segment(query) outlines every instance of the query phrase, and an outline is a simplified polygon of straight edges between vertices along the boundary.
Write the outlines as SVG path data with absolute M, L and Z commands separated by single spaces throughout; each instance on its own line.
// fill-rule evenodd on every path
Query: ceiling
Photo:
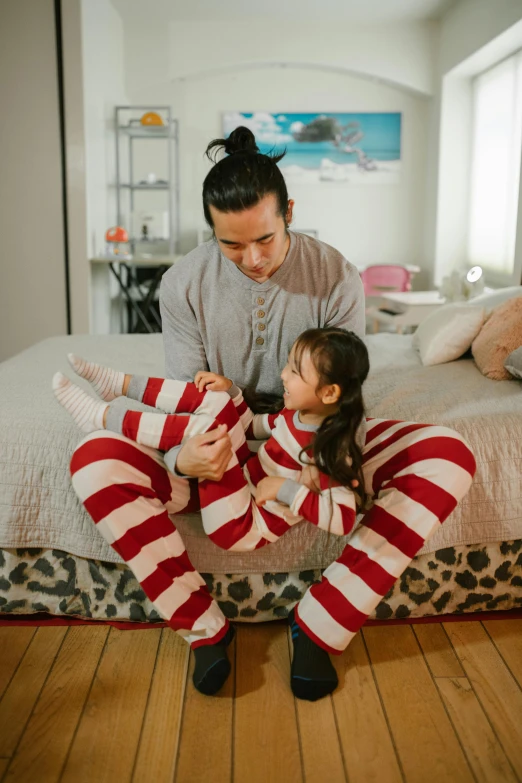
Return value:
M 437 19 L 459 0 L 264 0 L 261 6 L 258 0 L 112 0 L 112 3 L 124 20 L 134 15 L 167 20 L 243 20 L 272 17 L 275 25 L 280 20 L 298 20 L 305 23 L 307 19 L 321 19 L 325 21 L 340 21 L 363 25 L 370 24 L 396 23 Z

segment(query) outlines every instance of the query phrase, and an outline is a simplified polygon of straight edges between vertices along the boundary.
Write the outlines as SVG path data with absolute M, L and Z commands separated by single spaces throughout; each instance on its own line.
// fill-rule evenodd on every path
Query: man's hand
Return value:
M 261 507 L 265 505 L 266 502 L 277 499 L 277 494 L 280 488 L 285 481 L 285 478 L 271 477 L 264 477 L 258 484 L 256 488 L 255 495 L 256 504 Z
M 218 374 L 206 371 L 198 371 L 194 379 L 194 382 L 199 392 L 206 390 L 219 391 L 228 391 L 233 384 L 232 380 Z
M 179 452 L 176 462 L 176 471 L 187 476 L 219 481 L 225 472 L 226 467 L 232 456 L 231 442 L 225 425 L 219 425 L 216 429 L 199 435 L 195 435 L 187 441 Z

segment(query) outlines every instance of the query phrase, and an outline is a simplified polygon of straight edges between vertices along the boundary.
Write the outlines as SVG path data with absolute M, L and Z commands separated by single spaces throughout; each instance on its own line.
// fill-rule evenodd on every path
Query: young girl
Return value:
M 198 372 L 194 383 L 126 375 L 70 356 L 71 364 L 77 373 L 92 383 L 105 402 L 98 402 L 58 372 L 53 379 L 54 394 L 83 430 L 88 432 L 104 428 L 120 433 L 138 443 L 165 451 L 165 464 L 173 471 L 178 447 L 192 436 L 221 425 L 228 427 L 234 453 L 220 482 L 199 480 L 198 487 L 204 531 L 221 548 L 239 551 L 253 550 L 274 541 L 302 519 L 336 535 L 347 535 L 354 526 L 357 508 L 366 504 L 362 468 L 361 428 L 364 418 L 362 385 L 369 371 L 368 352 L 362 340 L 352 332 L 332 327 L 305 331 L 295 342 L 281 376 L 284 387 L 283 409 L 279 413 L 254 415 L 246 405 L 241 392 L 230 379 L 205 371 Z M 106 403 L 121 394 L 163 411 L 153 413 L 114 409 Z M 256 454 L 250 454 L 245 437 L 265 440 Z

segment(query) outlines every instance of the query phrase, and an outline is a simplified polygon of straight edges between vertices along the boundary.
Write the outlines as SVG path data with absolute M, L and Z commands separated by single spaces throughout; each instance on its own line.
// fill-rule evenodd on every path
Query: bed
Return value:
M 156 622 L 161 620 L 127 567 L 96 530 L 71 488 L 67 463 L 82 434 L 52 396 L 51 377 L 58 369 L 70 374 L 65 355 L 70 351 L 134 373 L 164 374 L 161 335 L 76 336 L 48 338 L 0 365 L 0 614 L 43 612 L 84 618 Z M 381 620 L 522 607 L 522 384 L 516 381 L 492 381 L 481 375 L 471 358 L 433 367 L 422 367 L 409 335 L 379 334 L 367 337 L 372 369 L 365 390 L 368 415 L 442 423 L 462 433 L 475 452 L 479 469 L 469 494 L 427 544 L 377 607 L 373 617 Z M 302 522 L 275 544 L 249 554 L 225 552 L 214 546 L 204 535 L 198 514 L 175 518 L 191 558 L 226 615 L 236 621 L 255 622 L 285 617 L 290 609 L 342 549 L 343 541 Z

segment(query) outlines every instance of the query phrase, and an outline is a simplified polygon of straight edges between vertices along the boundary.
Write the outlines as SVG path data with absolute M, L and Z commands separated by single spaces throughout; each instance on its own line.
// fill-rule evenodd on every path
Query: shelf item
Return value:
M 130 125 L 125 125 L 117 126 L 117 128 L 119 133 L 131 136 L 137 138 L 151 139 L 160 138 L 168 138 L 171 134 L 168 127 L 162 126 L 150 126 Z M 133 107 L 119 107 L 122 108 L 135 108 Z
M 146 238 L 160 239 L 167 243 L 167 255 L 174 256 L 179 238 L 179 185 L 178 122 L 172 116 L 171 108 L 164 106 L 115 106 L 116 147 L 116 176 L 115 180 L 117 217 L 117 224 L 125 226 L 131 235 L 129 244 L 132 255 L 136 254 L 136 245 Z M 135 214 L 156 214 L 162 210 L 167 214 L 167 227 L 161 220 L 161 238 L 158 231 L 150 232 L 148 223 L 144 219 L 144 227 L 136 226 Z M 158 154 L 152 154 L 150 146 L 139 144 L 143 138 L 165 146 L 159 149 L 165 150 L 164 160 L 158 165 Z M 144 125 L 140 123 L 146 114 L 158 116 L 163 125 Z M 146 194 L 154 191 L 164 195 L 160 205 L 158 196 L 148 202 Z M 157 181 L 149 182 L 145 179 L 155 177 Z

